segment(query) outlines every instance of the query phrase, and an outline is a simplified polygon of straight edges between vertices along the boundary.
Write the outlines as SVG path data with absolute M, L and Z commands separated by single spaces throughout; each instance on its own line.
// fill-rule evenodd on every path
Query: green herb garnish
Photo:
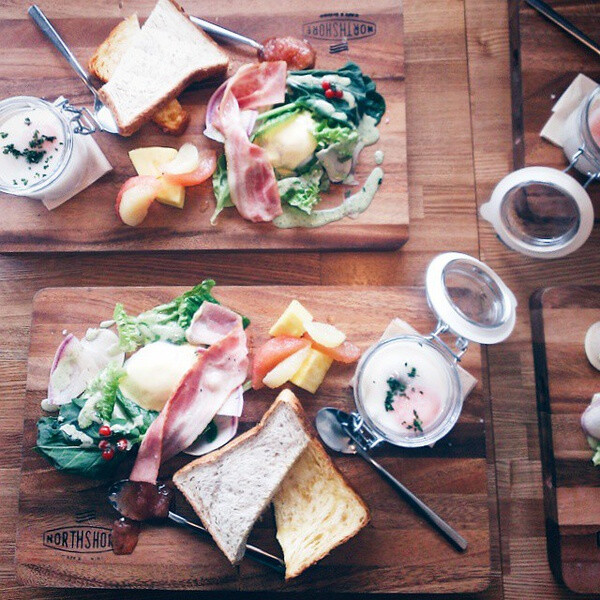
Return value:
M 385 410 L 388 412 L 394 410 L 393 403 L 396 397 L 406 397 L 405 390 L 406 392 L 406 384 L 400 380 L 394 377 L 390 377 L 387 381 L 388 386 L 388 390 L 386 394 L 385 403 Z

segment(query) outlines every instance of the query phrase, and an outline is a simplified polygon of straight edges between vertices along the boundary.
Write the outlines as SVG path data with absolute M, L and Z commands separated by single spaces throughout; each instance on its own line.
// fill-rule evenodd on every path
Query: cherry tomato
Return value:
M 109 426 L 107 425 L 102 425 L 99 429 L 99 435 L 105 437 L 107 437 L 111 435 L 111 430 Z
M 122 438 L 123 439 L 119 439 L 116 443 L 116 446 L 119 451 L 123 451 L 127 450 L 127 448 L 128 444 L 126 439 Z
M 324 90 L 326 90 L 330 89 L 331 85 L 328 81 L 322 81 L 321 86 Z
M 336 92 L 332 89 L 330 88 L 326 90 L 325 93 L 326 98 L 331 98 L 335 97 Z
M 104 460 L 111 460 L 114 456 L 115 452 L 113 448 L 111 447 L 110 447 L 103 450 L 101 455 Z
M 100 440 L 100 441 L 98 444 L 99 449 L 104 450 L 110 447 L 110 444 L 108 440 Z

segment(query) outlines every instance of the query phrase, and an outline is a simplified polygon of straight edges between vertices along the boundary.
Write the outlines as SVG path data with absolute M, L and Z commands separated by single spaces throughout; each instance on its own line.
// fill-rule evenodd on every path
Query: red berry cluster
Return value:
M 322 81 L 321 85 L 325 93 L 326 98 L 343 98 L 343 90 L 334 88 L 328 81 Z
M 106 439 L 99 441 L 98 446 L 102 453 L 101 455 L 104 460 L 111 460 L 115 454 L 115 450 L 112 444 Z M 111 428 L 107 425 L 102 425 L 99 429 L 99 435 L 103 437 L 109 437 L 113 434 Z M 126 438 L 120 438 L 115 445 L 117 450 L 124 451 L 127 449 L 128 444 Z

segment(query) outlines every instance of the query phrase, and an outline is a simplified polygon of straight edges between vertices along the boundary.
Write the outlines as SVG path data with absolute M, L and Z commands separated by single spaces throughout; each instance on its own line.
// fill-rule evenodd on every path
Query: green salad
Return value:
M 282 203 L 310 215 L 321 198 L 321 192 L 327 191 L 332 183 L 353 183 L 352 172 L 358 156 L 362 148 L 378 141 L 377 127 L 385 111 L 385 102 L 372 79 L 364 75 L 357 64 L 350 62 L 338 70 L 320 70 L 292 71 L 287 74 L 285 102 L 259 114 L 250 139 L 265 150 L 274 169 Z M 227 164 L 224 154 L 219 158 L 213 178 L 213 187 L 216 199 L 216 208 L 211 220 L 213 224 L 222 209 L 232 206 L 227 178 Z
M 121 352 L 121 361 L 107 363 L 89 382 L 81 394 L 60 405 L 58 414 L 40 418 L 37 424 L 37 438 L 36 451 L 47 459 L 55 468 L 70 473 L 92 477 L 106 477 L 121 463 L 137 449 L 149 427 L 159 413 L 145 408 L 124 394 L 120 386 L 127 374 L 122 359 L 125 353 L 130 354 L 154 342 L 167 342 L 174 345 L 183 345 L 186 341 L 185 335 L 195 313 L 204 302 L 219 303 L 211 294 L 215 281 L 206 280 L 168 303 L 159 306 L 135 316 L 127 314 L 121 304 L 117 304 L 114 311 L 114 322 L 106 322 L 105 326 L 116 325 L 117 331 L 116 341 Z M 66 374 L 73 376 L 74 353 L 64 349 Z M 208 443 L 216 434 L 216 426 L 211 422 L 202 435 Z

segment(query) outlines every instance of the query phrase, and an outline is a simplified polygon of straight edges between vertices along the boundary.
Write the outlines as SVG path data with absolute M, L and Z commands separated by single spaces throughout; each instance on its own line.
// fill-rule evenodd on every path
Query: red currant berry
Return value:
M 103 459 L 107 461 L 110 460 L 114 457 L 115 452 L 113 448 L 111 447 L 110 447 L 103 450 L 101 455 Z
M 326 90 L 330 89 L 331 85 L 328 81 L 322 81 L 321 86 L 324 90 Z
M 331 89 L 327 89 L 325 92 L 326 99 L 327 98 L 331 98 L 335 97 L 335 91 Z
M 100 440 L 100 442 L 98 444 L 99 449 L 104 450 L 110 447 L 110 442 L 109 444 L 108 440 Z
M 336 90 L 335 93 L 335 97 L 338 98 L 343 98 L 343 91 L 341 90 Z
M 99 435 L 105 437 L 107 437 L 111 435 L 111 430 L 109 426 L 107 425 L 102 425 L 99 429 Z
M 123 438 L 121 439 L 120 439 L 116 442 L 116 446 L 119 451 L 123 451 L 127 450 L 128 444 L 127 440 Z

